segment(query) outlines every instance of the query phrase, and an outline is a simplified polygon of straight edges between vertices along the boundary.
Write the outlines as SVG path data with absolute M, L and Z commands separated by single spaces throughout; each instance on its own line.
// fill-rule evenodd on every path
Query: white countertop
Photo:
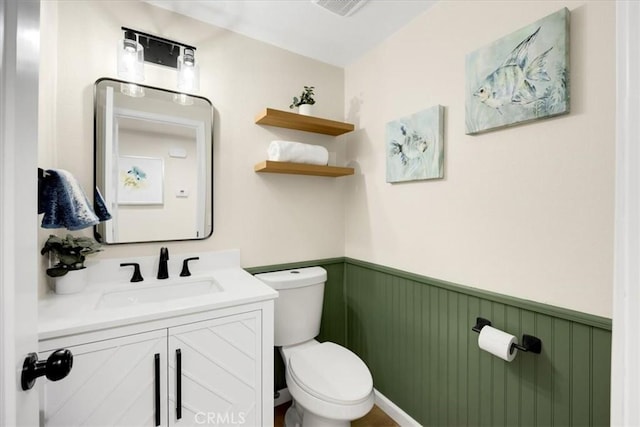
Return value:
M 40 298 L 38 312 L 38 328 L 39 340 L 43 340 L 139 323 L 263 301 L 277 298 L 277 292 L 239 267 L 239 251 L 225 251 L 173 256 L 174 260 L 170 260 L 169 269 L 170 278 L 166 282 L 149 279 L 136 283 L 127 282 L 133 269 L 123 269 L 119 267 L 120 262 L 140 262 L 144 278 L 154 277 L 151 273 L 157 270 L 157 257 L 147 257 L 104 260 L 90 267 L 90 283 L 85 290 L 77 294 L 61 295 L 51 292 Z M 158 302 L 149 302 L 114 308 L 97 307 L 104 293 L 157 285 L 161 286 L 165 283 L 178 284 L 199 278 L 211 278 L 222 287 L 222 291 Z M 189 263 L 193 275 L 187 278 L 179 277 L 182 259 L 193 255 L 201 257 L 199 261 Z

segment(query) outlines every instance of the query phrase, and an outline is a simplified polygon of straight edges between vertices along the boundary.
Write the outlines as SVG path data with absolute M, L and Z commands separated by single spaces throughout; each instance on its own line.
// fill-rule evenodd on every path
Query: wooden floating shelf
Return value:
M 332 177 L 338 177 L 352 175 L 354 174 L 354 169 L 341 167 L 316 165 L 286 162 L 272 161 L 265 160 L 259 163 L 254 166 L 254 171 L 261 173 L 274 173 L 289 174 L 306 175 Z
M 255 124 L 267 125 L 291 129 L 336 136 L 353 131 L 356 128 L 353 124 L 330 120 L 312 116 L 307 116 L 289 112 L 268 108 L 255 117 Z

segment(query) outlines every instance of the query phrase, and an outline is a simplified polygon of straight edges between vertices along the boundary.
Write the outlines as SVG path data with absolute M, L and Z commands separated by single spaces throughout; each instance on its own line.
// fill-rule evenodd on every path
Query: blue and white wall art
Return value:
M 565 8 L 500 39 L 489 45 L 467 55 L 466 60 L 466 134 L 473 134 L 530 121 L 550 117 L 569 112 L 569 10 Z
M 386 126 L 386 137 L 387 159 L 386 180 L 390 183 L 407 181 L 443 178 L 444 172 L 444 108 L 438 105 L 400 119 L 390 122 Z

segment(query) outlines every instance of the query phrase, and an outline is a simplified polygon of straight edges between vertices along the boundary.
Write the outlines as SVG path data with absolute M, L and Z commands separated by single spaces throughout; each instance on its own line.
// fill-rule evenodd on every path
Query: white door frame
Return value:
M 611 426 L 636 426 L 640 425 L 640 342 L 640 146 L 640 42 L 640 3 L 633 1 L 616 1 L 616 80 L 617 87 L 616 114 L 616 161 L 615 248 L 612 345 L 611 401 Z
M 0 425 L 9 426 L 38 425 L 38 394 L 37 387 L 25 393 L 20 386 L 20 373 L 24 358 L 28 353 L 37 351 L 37 291 L 38 269 L 37 214 L 37 184 L 38 98 L 40 32 L 40 0 L 1 0 L 0 5 Z

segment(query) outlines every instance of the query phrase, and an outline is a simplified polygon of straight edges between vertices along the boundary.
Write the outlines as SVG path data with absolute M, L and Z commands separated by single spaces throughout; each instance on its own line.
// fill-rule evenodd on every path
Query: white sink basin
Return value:
M 185 279 L 166 284 L 159 282 L 149 285 L 139 285 L 131 284 L 136 288 L 107 292 L 105 292 L 98 301 L 97 308 L 114 308 L 131 306 L 135 305 L 195 297 L 223 291 L 223 288 L 211 278 Z

